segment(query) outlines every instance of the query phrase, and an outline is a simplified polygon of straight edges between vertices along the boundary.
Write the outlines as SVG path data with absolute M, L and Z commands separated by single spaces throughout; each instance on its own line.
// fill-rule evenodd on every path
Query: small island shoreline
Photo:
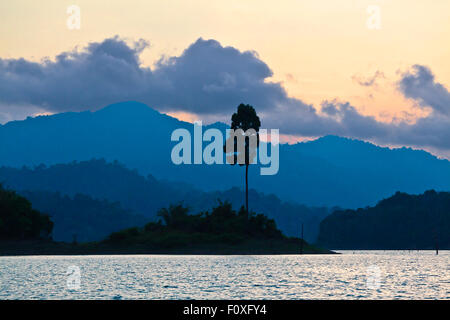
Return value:
M 53 222 L 49 216 L 33 209 L 31 203 L 26 199 L 12 191 L 2 189 L 0 184 L 0 204 L 2 216 L 0 220 L 0 256 L 42 255 L 79 255 L 134 254 L 223 255 L 290 254 L 331 254 L 329 250 L 318 248 L 308 243 L 303 239 L 285 236 L 277 227 L 275 221 L 262 214 L 247 211 L 243 206 L 239 211 L 234 210 L 229 202 L 221 202 L 210 210 L 196 214 L 189 214 L 189 208 L 179 204 L 160 209 L 157 214 L 158 220 L 149 222 L 143 226 L 124 229 L 112 233 L 100 241 L 78 241 L 75 233 L 72 242 L 57 242 L 52 239 Z
M 284 243 L 277 241 L 271 245 L 279 246 L 276 248 L 271 246 L 261 247 L 231 246 L 220 245 L 208 246 L 195 246 L 176 248 L 148 248 L 136 246 L 116 246 L 106 245 L 99 243 L 89 243 L 73 244 L 60 242 L 46 241 L 16 241 L 0 242 L 0 256 L 41 256 L 50 255 L 55 256 L 74 255 L 78 256 L 101 255 L 222 255 L 226 256 L 233 255 L 300 255 L 323 254 L 340 254 L 330 250 L 318 248 L 308 245 L 301 254 L 300 247 L 295 245 L 300 239 L 285 239 Z M 251 245 L 256 243 L 248 243 L 244 245 Z

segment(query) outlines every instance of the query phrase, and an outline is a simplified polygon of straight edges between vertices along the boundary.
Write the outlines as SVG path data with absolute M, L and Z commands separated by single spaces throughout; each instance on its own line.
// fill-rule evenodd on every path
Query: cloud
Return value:
M 322 102 L 320 114 L 312 105 L 306 105 L 293 99 L 291 105 L 284 105 L 279 107 L 278 110 L 269 114 L 263 114 L 264 126 L 272 128 L 280 128 L 282 134 L 302 136 L 312 136 L 335 135 L 374 140 L 377 138 L 386 136 L 389 129 L 395 125 L 377 121 L 374 117 L 360 114 L 357 109 L 348 102 L 326 101 Z
M 273 110 L 270 114 L 266 114 L 264 125 L 281 128 L 284 134 L 303 136 L 320 136 L 330 134 L 368 140 L 376 143 L 388 145 L 403 145 L 428 149 L 435 151 L 440 149 L 442 154 L 449 154 L 450 146 L 450 92 L 441 84 L 435 81 L 435 77 L 429 68 L 419 65 L 414 65 L 409 71 L 401 75 L 397 85 L 401 93 L 406 97 L 417 101 L 419 105 L 425 108 L 431 108 L 432 112 L 425 117 L 418 119 L 414 122 L 404 120 L 389 122 L 378 121 L 375 117 L 361 114 L 357 109 L 348 102 L 326 101 L 322 103 L 320 112 L 311 105 L 307 105 L 296 99 L 291 99 L 289 103 L 284 103 Z
M 380 79 L 378 78 L 383 78 L 385 77 L 383 72 L 377 70 L 373 76 L 365 78 L 359 75 L 356 75 L 352 76 L 352 79 L 357 83 L 362 86 L 369 87 L 376 85 L 376 80 Z
M 450 118 L 436 113 L 432 113 L 428 116 L 423 118 L 419 118 L 416 122 L 412 123 L 406 121 L 390 122 L 384 122 L 378 121 L 375 117 L 363 115 L 353 106 L 349 102 L 325 101 L 322 104 L 321 114 L 312 107 L 307 113 L 304 109 L 298 108 L 296 113 L 290 111 L 283 113 L 277 115 L 276 121 L 270 120 L 276 117 L 271 115 L 265 123 L 269 122 L 269 127 L 274 127 L 270 125 L 278 125 L 278 128 L 282 128 L 281 132 L 284 134 L 300 136 L 312 136 L 335 135 L 348 137 L 371 141 L 378 144 L 385 145 L 398 145 L 422 148 L 435 152 L 442 151 L 441 154 L 449 154 L 446 151 L 450 150 Z
M 442 84 L 438 83 L 428 67 L 417 65 L 402 75 L 397 87 L 406 98 L 414 99 L 422 108 L 431 108 L 432 112 L 427 117 L 418 119 L 415 123 L 400 121 L 389 123 L 377 121 L 374 117 L 364 115 L 348 102 L 330 101 L 323 102 L 320 109 L 288 95 L 281 83 L 268 81 L 273 71 L 252 51 L 240 51 L 232 47 L 224 47 L 218 41 L 198 39 L 179 56 L 161 58 L 153 68 L 143 67 L 139 58 L 142 52 L 149 44 L 143 40 L 130 43 L 116 36 L 103 41 L 91 43 L 84 48 L 62 53 L 53 60 L 46 59 L 40 62 L 33 62 L 23 59 L 0 59 L 0 106 L 7 106 L 0 109 L 0 121 L 10 118 L 12 113 L 22 114 L 32 109 L 36 112 L 54 112 L 96 110 L 108 104 L 128 100 L 141 101 L 162 112 L 194 114 L 202 119 L 219 120 L 228 119 L 239 103 L 244 102 L 256 106 L 265 128 L 279 128 L 284 135 L 313 137 L 332 134 L 368 140 L 379 143 L 405 145 L 450 150 L 450 93 Z M 373 86 L 383 73 L 378 71 L 371 77 L 366 79 L 354 77 L 355 81 L 364 86 Z
M 433 111 L 442 115 L 450 115 L 450 92 L 441 84 L 436 82 L 434 76 L 429 68 L 421 65 L 414 65 L 411 71 L 406 72 L 402 77 L 398 84 L 400 90 L 406 97 L 418 101 L 419 105 L 423 107 L 431 107 Z
M 32 105 L 56 112 L 67 111 L 77 111 L 97 108 L 109 103 L 124 100 L 131 99 L 142 90 L 146 83 L 151 71 L 139 66 L 139 54 L 148 44 L 144 41 L 138 41 L 129 46 L 122 40 L 116 37 L 97 43 L 91 43 L 83 51 L 64 52 L 57 56 L 54 61 L 44 60 L 39 63 L 28 61 L 24 59 L 0 59 L 0 103 L 22 105 Z
M 162 60 L 157 64 L 154 73 L 155 80 L 165 82 L 161 97 L 157 102 L 159 110 L 168 110 L 182 106 L 183 110 L 201 114 L 228 114 L 235 109 L 239 103 L 246 102 L 258 106 L 258 110 L 265 110 L 273 107 L 275 103 L 287 97 L 285 90 L 279 83 L 266 82 L 266 79 L 272 76 L 272 71 L 258 56 L 255 52 L 249 51 L 241 52 L 233 47 L 223 47 L 218 41 L 199 39 L 185 50 L 181 56 Z
M 286 76 L 287 81 L 294 83 L 297 83 L 298 82 L 294 75 L 290 73 L 288 73 L 284 76 Z
M 284 134 L 300 136 L 320 136 L 330 134 L 366 140 L 385 145 L 403 145 L 422 148 L 443 154 L 448 155 L 450 148 L 450 92 L 441 84 L 436 82 L 433 73 L 426 66 L 414 65 L 412 69 L 402 75 L 398 83 L 399 90 L 408 98 L 414 99 L 423 107 L 429 107 L 432 111 L 428 116 L 418 119 L 414 122 L 403 120 L 392 122 L 385 122 L 379 121 L 374 117 L 361 114 L 357 109 L 348 102 L 326 101 L 322 103 L 320 112 L 311 105 L 307 106 L 298 100 L 292 98 L 290 103 L 279 106 L 264 117 L 264 125 L 281 128 Z
M 0 104 L 0 124 L 15 120 L 21 120 L 25 119 L 30 116 L 33 116 L 47 114 L 49 113 L 45 110 L 31 105 L 22 105 L 19 107 L 15 105 Z
M 201 114 L 227 114 L 243 101 L 257 105 L 260 110 L 270 108 L 277 102 L 287 97 L 285 90 L 280 84 L 264 81 L 272 75 L 272 71 L 254 52 L 248 51 L 243 52 L 231 47 L 222 47 L 218 41 L 199 39 L 185 50 L 180 56 L 160 59 L 153 70 L 141 66 L 139 55 L 149 44 L 143 40 L 130 44 L 116 36 L 98 43 L 91 43 L 81 51 L 76 50 L 62 53 L 56 57 L 55 61 L 45 60 L 38 63 L 20 59 L 0 59 L 0 103 L 15 104 L 31 104 L 54 112 L 88 110 L 93 110 L 118 101 L 129 100 L 139 100 L 161 111 L 175 111 L 180 110 Z

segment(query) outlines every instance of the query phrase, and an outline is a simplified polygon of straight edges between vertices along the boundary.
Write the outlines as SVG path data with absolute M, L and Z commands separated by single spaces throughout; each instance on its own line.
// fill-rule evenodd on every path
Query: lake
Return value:
M 0 257 L 0 299 L 450 299 L 450 251 L 440 251 L 438 256 L 434 251 L 342 251 L 341 255 L 263 255 L 259 256 L 151 255 L 53 256 L 24 256 Z

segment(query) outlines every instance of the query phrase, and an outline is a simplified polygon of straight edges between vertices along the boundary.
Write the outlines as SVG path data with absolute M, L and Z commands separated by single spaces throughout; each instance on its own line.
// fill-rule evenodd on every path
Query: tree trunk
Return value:
M 247 219 L 249 218 L 249 214 L 248 199 L 248 169 L 249 165 L 247 163 L 246 165 L 246 172 L 245 176 L 246 190 L 246 209 Z

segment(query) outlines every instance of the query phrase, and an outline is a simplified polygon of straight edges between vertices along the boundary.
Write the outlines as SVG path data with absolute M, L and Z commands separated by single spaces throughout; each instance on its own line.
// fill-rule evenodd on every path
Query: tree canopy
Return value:
M 285 236 L 278 230 L 274 221 L 261 214 L 251 213 L 248 221 L 245 208 L 243 207 L 238 211 L 233 210 L 230 202 L 221 203 L 210 211 L 206 211 L 198 214 L 189 214 L 189 209 L 181 205 L 173 205 L 167 208 L 161 209 L 158 214 L 160 219 L 156 222 L 151 222 L 147 224 L 142 228 L 132 228 L 111 234 L 107 241 L 112 243 L 145 242 L 155 242 L 165 244 L 169 244 L 175 242 L 186 245 L 186 244 L 199 242 L 210 243 L 210 242 L 237 243 L 241 242 L 247 239 L 281 239 Z
M 49 238 L 52 232 L 53 224 L 48 215 L 43 214 L 38 211 L 33 209 L 31 204 L 28 200 L 12 191 L 6 190 L 0 185 L 0 240 L 25 240 L 34 239 Z
M 373 207 L 362 208 L 355 210 L 342 210 L 336 211 L 327 217 L 321 222 L 318 243 L 332 249 L 433 249 L 437 246 L 441 248 L 450 248 L 450 193 L 431 190 L 421 195 L 414 195 L 398 192 L 392 197 L 383 200 Z

